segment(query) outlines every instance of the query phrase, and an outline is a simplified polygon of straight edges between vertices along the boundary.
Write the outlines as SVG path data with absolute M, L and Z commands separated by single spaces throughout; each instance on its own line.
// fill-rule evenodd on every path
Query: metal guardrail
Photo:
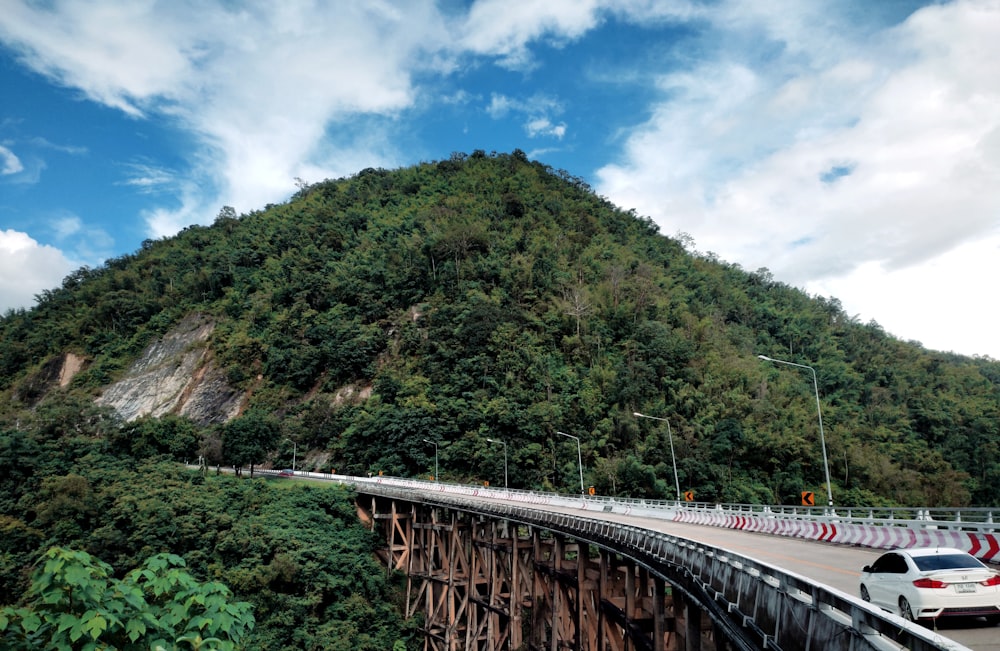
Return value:
M 939 508 L 935 507 L 833 507 L 802 507 L 783 505 L 730 504 L 581 495 L 456 484 L 390 476 L 364 477 L 297 471 L 294 476 L 356 483 L 393 485 L 436 492 L 494 497 L 511 501 L 538 504 L 560 504 L 577 506 L 589 511 L 640 512 L 645 516 L 673 518 L 679 512 L 691 515 L 747 517 L 779 520 L 817 522 L 989 534 L 1000 534 L 1000 507 Z M 261 474 L 277 475 L 278 470 L 256 470 Z
M 395 477 L 357 477 L 298 471 L 296 477 L 331 480 L 352 486 L 359 491 L 461 509 L 553 530 L 626 555 L 684 591 L 707 610 L 720 626 L 756 649 L 841 649 L 845 651 L 934 650 L 969 651 L 965 646 L 840 591 L 801 576 L 725 550 L 656 531 L 590 517 L 587 511 L 613 512 L 672 519 L 680 513 L 830 523 L 849 523 L 890 528 L 974 530 L 996 532 L 993 517 L 1000 509 L 838 509 L 736 505 L 729 505 L 571 495 L 442 483 Z M 546 506 L 568 506 L 582 509 L 580 516 L 542 510 Z
M 659 532 L 582 515 L 570 515 L 475 497 L 447 494 L 440 491 L 351 477 L 358 492 L 381 495 L 472 512 L 548 529 L 623 554 L 679 589 L 700 605 L 727 635 L 737 649 L 817 649 L 850 651 L 931 650 L 969 651 L 964 646 L 923 627 L 886 612 L 859 599 L 796 574 L 712 546 Z

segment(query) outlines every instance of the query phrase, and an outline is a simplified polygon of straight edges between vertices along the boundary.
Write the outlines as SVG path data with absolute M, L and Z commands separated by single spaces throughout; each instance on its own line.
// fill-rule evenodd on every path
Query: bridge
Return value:
M 384 537 L 382 555 L 388 569 L 407 575 L 407 617 L 423 616 L 426 650 L 565 649 L 683 651 L 754 649 L 812 650 L 968 649 L 950 637 L 887 613 L 847 593 L 791 571 L 721 547 L 661 531 L 644 523 L 654 520 L 671 524 L 679 522 L 874 548 L 936 544 L 963 548 L 986 560 L 994 560 L 1000 552 L 991 510 L 863 509 L 831 512 L 821 509 L 705 505 L 573 496 L 491 489 L 396 478 L 354 478 L 298 473 L 353 484 L 358 492 L 359 515 Z

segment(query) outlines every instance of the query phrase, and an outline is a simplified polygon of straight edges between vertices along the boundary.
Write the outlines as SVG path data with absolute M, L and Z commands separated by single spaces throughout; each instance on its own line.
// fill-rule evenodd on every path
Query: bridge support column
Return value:
M 591 550 L 590 546 L 584 543 L 579 543 L 577 549 L 577 644 L 575 648 L 592 651 L 598 651 L 600 608 L 600 593 L 599 568 L 595 566 L 594 560 L 590 556 Z
M 486 651 L 499 651 L 503 649 L 520 649 L 523 644 L 523 608 L 530 593 L 530 581 L 531 537 L 520 535 L 518 527 L 509 521 L 474 518 L 470 527 L 471 541 L 468 551 L 471 583 L 466 614 L 467 622 L 465 648 Z
M 547 530 L 445 507 L 374 497 L 369 514 L 358 502 L 361 517 L 383 531 L 385 546 L 379 553 L 389 570 L 407 573 L 407 618 L 422 612 L 425 618 L 424 651 L 506 651 L 525 648 L 534 651 L 675 651 L 678 640 L 686 640 L 685 651 L 701 651 L 701 612 L 690 606 L 683 609 L 688 623 L 687 635 L 675 635 L 675 622 L 668 611 L 681 612 L 681 605 L 667 595 L 665 581 L 625 556 Z
M 668 634 L 666 625 L 667 621 L 665 603 L 665 582 L 661 579 L 653 577 L 653 592 L 652 596 L 653 604 L 653 651 L 666 651 L 667 636 Z
M 530 595 L 531 611 L 531 630 L 529 636 L 529 648 L 536 649 L 544 649 L 549 636 L 548 632 L 551 628 L 552 613 L 551 604 L 551 592 L 544 569 L 544 563 L 548 560 L 551 553 L 551 546 L 542 539 L 540 530 L 532 530 L 532 575 Z
M 712 630 L 711 623 L 697 604 L 675 593 L 674 598 L 674 610 L 678 628 L 677 633 L 678 639 L 677 650 L 687 651 L 715 651 L 714 635 L 706 639 L 703 631 Z
M 564 539 L 557 535 L 555 535 L 552 542 L 550 583 L 552 611 L 551 624 L 551 636 L 549 647 L 551 651 L 558 651 L 558 644 L 560 640 L 565 639 L 568 632 L 572 640 L 572 624 L 570 620 L 570 613 L 567 607 L 569 600 L 565 594 L 566 587 L 562 579 L 564 556 Z
M 469 624 L 467 614 L 470 586 L 469 560 L 465 544 L 467 527 L 460 521 L 455 512 L 441 514 L 432 508 L 427 514 L 414 509 L 411 526 L 409 561 L 406 570 L 408 576 L 407 587 L 407 618 L 423 611 L 425 618 L 425 651 L 459 651 L 465 648 L 466 630 Z M 444 514 L 444 520 L 437 519 Z

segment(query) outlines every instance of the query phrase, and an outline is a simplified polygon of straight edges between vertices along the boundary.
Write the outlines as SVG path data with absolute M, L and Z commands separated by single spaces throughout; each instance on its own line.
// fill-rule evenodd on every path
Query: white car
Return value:
M 890 551 L 882 555 L 872 565 L 863 567 L 860 580 L 860 594 L 862 599 L 909 620 L 926 622 L 942 617 L 985 617 L 989 625 L 1000 623 L 1000 574 L 962 550 L 950 548 L 915 548 Z

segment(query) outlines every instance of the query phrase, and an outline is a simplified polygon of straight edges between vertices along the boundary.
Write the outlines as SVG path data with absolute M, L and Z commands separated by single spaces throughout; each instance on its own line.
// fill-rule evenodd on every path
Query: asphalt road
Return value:
M 859 547 L 832 544 L 708 526 L 689 524 L 614 514 L 588 512 L 588 517 L 600 517 L 647 528 L 721 548 L 803 576 L 851 595 L 857 595 L 860 569 L 880 555 L 882 551 Z M 948 620 L 938 625 L 937 632 L 975 651 L 1000 651 L 1000 626 L 986 626 L 984 619 L 972 620 Z M 569 509 L 567 513 L 581 514 L 578 510 Z
M 727 550 L 805 577 L 851 595 L 858 595 L 858 582 L 861 568 L 876 559 L 884 551 L 860 547 L 843 545 L 708 526 L 673 522 L 660 519 L 591 511 L 584 513 L 576 509 L 518 503 L 518 506 L 599 518 L 648 528 Z M 937 625 L 937 632 L 975 651 L 1000 651 L 1000 626 L 987 626 L 982 619 L 966 620 L 945 620 Z

